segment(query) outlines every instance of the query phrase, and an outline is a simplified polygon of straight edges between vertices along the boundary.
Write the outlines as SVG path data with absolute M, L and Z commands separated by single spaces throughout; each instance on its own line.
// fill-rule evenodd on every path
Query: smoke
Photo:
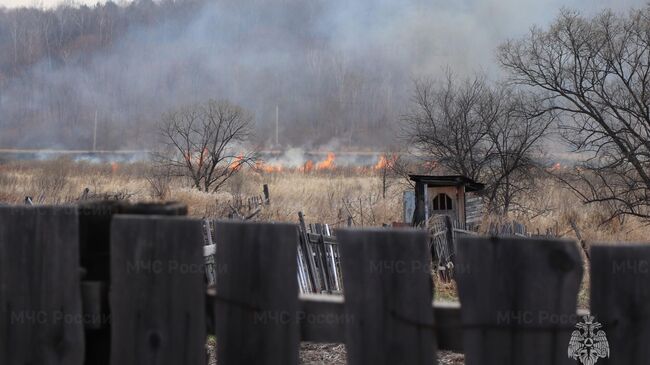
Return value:
M 408 105 L 413 79 L 426 75 L 437 75 L 447 66 L 461 76 L 478 70 L 496 79 L 500 72 L 494 56 L 496 45 L 508 38 L 524 35 L 533 24 L 546 25 L 563 6 L 594 12 L 607 7 L 622 11 L 632 6 L 644 6 L 642 1 L 572 0 L 568 1 L 498 0 L 479 1 L 375 0 L 346 1 L 340 0 L 222 0 L 204 3 L 194 13 L 160 19 L 156 24 L 132 28 L 118 41 L 89 55 L 74 55 L 62 63 L 41 62 L 19 77 L 6 80 L 0 92 L 0 143 L 6 147 L 48 147 L 91 148 L 97 120 L 97 149 L 149 148 L 155 139 L 152 129 L 163 112 L 180 105 L 212 99 L 227 99 L 253 112 L 257 126 L 258 142 L 270 147 L 274 141 L 277 106 L 280 145 L 314 148 L 336 141 L 339 148 L 366 147 L 378 149 L 390 143 L 396 134 L 395 123 Z
M 269 171 L 274 171 L 279 169 L 300 170 L 305 170 L 307 166 L 311 166 L 311 169 L 318 169 L 318 166 L 327 165 L 327 168 L 342 168 L 371 167 L 376 165 L 382 159 L 382 154 L 370 152 L 363 153 L 345 152 L 336 153 L 324 148 L 323 152 L 307 151 L 301 148 L 287 148 L 281 154 L 263 153 L 261 156 L 263 166 L 267 167 Z
M 281 156 L 273 158 L 267 159 L 269 165 L 277 165 L 294 169 L 297 168 L 303 167 L 308 160 L 303 150 L 299 148 L 290 148 L 285 151 Z

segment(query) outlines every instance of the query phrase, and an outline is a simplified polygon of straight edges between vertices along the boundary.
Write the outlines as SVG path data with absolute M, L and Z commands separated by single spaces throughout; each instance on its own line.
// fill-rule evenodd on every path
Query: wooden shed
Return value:
M 413 220 L 413 224 L 417 225 L 428 220 L 432 215 L 441 214 L 448 215 L 459 223 L 464 227 L 467 220 L 466 202 L 468 193 L 477 193 L 481 191 L 485 188 L 484 184 L 476 182 L 470 178 L 460 175 L 433 176 L 431 175 L 409 175 L 410 180 L 415 181 L 415 208 Z

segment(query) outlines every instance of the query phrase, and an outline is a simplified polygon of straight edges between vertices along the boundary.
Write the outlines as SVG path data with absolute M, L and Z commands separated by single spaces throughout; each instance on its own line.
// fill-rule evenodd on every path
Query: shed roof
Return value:
M 410 174 L 409 177 L 411 181 L 424 183 L 428 186 L 442 187 L 447 186 L 465 186 L 465 190 L 468 192 L 476 192 L 481 191 L 485 188 L 485 184 L 479 183 L 465 176 L 459 175 L 447 175 L 443 176 L 421 175 Z

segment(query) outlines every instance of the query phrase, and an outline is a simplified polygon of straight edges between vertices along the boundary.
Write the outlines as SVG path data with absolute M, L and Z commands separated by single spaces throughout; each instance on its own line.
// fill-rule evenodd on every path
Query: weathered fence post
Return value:
M 80 264 L 85 274 L 82 278 L 82 295 L 86 296 L 84 300 L 84 313 L 90 313 L 95 320 L 90 326 L 86 324 L 85 333 L 86 347 L 84 363 L 88 365 L 108 365 L 110 358 L 110 314 L 108 300 L 108 289 L 110 285 L 110 226 L 113 216 L 119 212 L 122 202 L 116 201 L 89 201 L 80 203 L 78 207 L 79 227 Z
M 206 335 L 205 296 L 206 292 L 204 270 L 202 224 L 200 220 L 176 217 L 122 215 L 114 218 L 111 231 L 111 284 L 112 336 L 111 363 L 115 365 L 164 364 L 204 364 Z
M 346 346 L 348 353 L 348 363 L 352 365 L 371 364 L 375 365 L 416 364 L 433 364 L 435 357 L 435 341 L 432 303 L 433 289 L 430 256 L 427 243 L 427 237 L 425 231 L 379 229 L 373 230 L 360 230 L 345 229 L 335 231 L 340 242 L 345 299 L 345 317 L 338 319 L 346 322 Z
M 474 238 L 462 237 L 458 243 L 458 252 L 455 270 L 461 305 L 461 317 L 464 330 L 464 343 L 465 361 L 467 365 L 540 364 L 575 364 L 567 355 L 570 335 L 576 320 L 576 299 L 582 275 L 582 262 L 576 243 L 556 240 L 504 238 Z
M 309 237 L 304 219 L 303 213 L 301 211 L 297 213 L 299 217 L 300 237 L 300 245 L 299 249 L 301 249 L 305 258 L 311 285 L 314 293 L 320 293 L 322 288 L 321 282 L 322 282 L 320 274 L 317 270 L 316 263 L 314 256 L 314 251 L 310 242 Z
M 79 225 L 80 262 L 84 275 L 81 282 L 84 310 L 84 314 L 93 321 L 86 322 L 85 331 L 86 347 L 84 363 L 90 365 L 105 365 L 109 363 L 110 354 L 111 336 L 110 319 L 111 315 L 108 300 L 108 289 L 110 285 L 110 259 L 111 223 L 114 216 L 120 214 L 187 215 L 187 206 L 173 202 L 165 203 L 145 203 L 131 204 L 125 201 L 105 200 L 103 201 L 85 201 L 78 205 Z
M 263 187 L 264 200 L 264 204 L 269 205 L 270 203 L 270 194 L 268 184 L 264 184 Z
M 298 364 L 299 338 L 298 311 L 299 307 L 298 294 L 296 251 L 298 242 L 298 226 L 286 224 L 269 224 L 230 222 L 221 222 L 216 224 L 216 231 L 220 233 L 216 256 L 217 264 L 217 279 L 215 303 L 215 313 L 218 363 L 244 365 L 254 364 L 265 365 L 293 365 Z
M 75 207 L 22 206 L 18 207 L 0 207 L 0 364 L 50 364 L 81 365 L 84 360 L 84 346 L 82 306 L 80 292 L 78 229 L 77 211 Z
M 453 224 L 450 215 L 444 215 L 444 221 L 446 232 L 446 238 L 447 242 L 448 252 L 452 257 L 456 254 L 457 250 L 456 244 Z
M 650 244 L 620 244 L 618 245 L 595 245 L 591 247 L 591 312 L 595 317 L 595 321 L 601 323 L 609 344 L 609 358 L 598 359 L 598 364 L 650 364 Z

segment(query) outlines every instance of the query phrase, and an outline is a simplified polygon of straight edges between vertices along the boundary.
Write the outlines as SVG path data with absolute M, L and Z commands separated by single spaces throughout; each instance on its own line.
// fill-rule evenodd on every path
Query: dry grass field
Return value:
M 334 225 L 346 222 L 347 216 L 352 216 L 356 226 L 372 226 L 401 220 L 401 192 L 409 187 L 405 181 L 390 180 L 384 199 L 381 179 L 370 170 L 363 172 L 348 170 L 336 170 L 306 173 L 300 172 L 258 172 L 247 168 L 233 176 L 219 193 L 206 193 L 190 188 L 190 184 L 182 178 L 172 178 L 167 181 L 163 178 L 151 178 L 149 166 L 145 163 L 117 164 L 76 163 L 63 159 L 49 161 L 27 162 L 11 162 L 0 165 L 0 203 L 21 204 L 26 196 L 31 196 L 36 204 L 57 204 L 74 202 L 82 196 L 84 189 L 88 187 L 91 197 L 127 198 L 133 201 L 156 201 L 161 199 L 178 201 L 188 205 L 190 216 L 226 217 L 230 210 L 229 206 L 253 196 L 261 196 L 263 185 L 268 184 L 272 203 L 259 214 L 259 219 L 292 222 L 296 222 L 298 211 L 303 211 L 307 221 L 328 223 Z
M 87 187 L 91 197 L 103 197 L 144 201 L 173 200 L 188 204 L 190 215 L 200 217 L 225 217 L 231 211 L 230 206 L 253 196 L 261 196 L 263 184 L 269 184 L 271 204 L 265 207 L 257 218 L 263 220 L 295 222 L 299 211 L 303 211 L 308 222 L 321 222 L 340 227 L 351 215 L 356 226 L 376 226 L 402 220 L 402 193 L 412 188 L 404 178 L 389 178 L 384 198 L 381 175 L 372 169 L 348 169 L 308 172 L 261 172 L 245 169 L 233 176 L 222 190 L 216 193 L 206 193 L 191 188 L 189 182 L 181 178 L 151 178 L 151 167 L 145 163 L 122 164 L 75 162 L 65 159 L 44 161 L 17 161 L 0 163 L 0 203 L 21 204 L 26 196 L 31 196 L 36 204 L 51 204 L 72 203 L 78 201 Z M 590 242 L 607 241 L 643 241 L 650 237 L 650 225 L 635 218 L 616 219 L 603 223 L 609 210 L 602 206 L 585 206 L 570 192 L 550 178 L 542 178 L 538 188 L 526 200 L 527 211 L 514 213 L 510 218 L 526 224 L 530 232 L 544 232 L 549 228 L 558 232 L 561 237 L 576 238 L 570 222 L 575 222 L 585 240 Z

